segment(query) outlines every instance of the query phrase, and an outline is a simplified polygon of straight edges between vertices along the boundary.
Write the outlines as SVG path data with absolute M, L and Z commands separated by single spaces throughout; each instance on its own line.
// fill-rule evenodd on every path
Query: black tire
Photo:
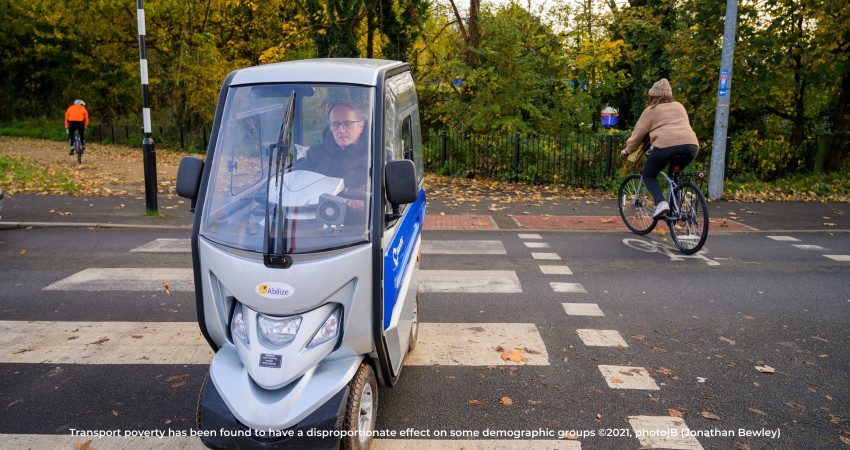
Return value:
M 418 289 L 415 297 L 414 310 L 411 329 L 409 343 L 408 352 L 412 352 L 415 348 L 418 340 L 419 324 L 419 294 Z
M 709 220 L 707 202 L 703 194 L 699 188 L 690 182 L 686 182 L 681 186 L 678 200 L 680 207 L 678 219 L 668 221 L 671 237 L 677 248 L 683 253 L 689 255 L 696 253 L 702 248 L 707 239 L 709 228 Z
M 81 141 L 78 135 L 76 135 L 75 138 L 74 148 L 76 155 L 78 164 L 81 164 L 82 156 L 82 146 Z
M 376 377 L 371 366 L 364 362 L 360 366 L 357 372 L 349 384 L 349 392 L 343 426 L 346 436 L 341 439 L 341 448 L 345 450 L 368 450 L 372 441 L 372 435 L 376 425 L 378 402 L 378 393 Z
M 618 208 L 622 219 L 626 226 L 634 233 L 641 235 L 647 234 L 653 230 L 657 224 L 657 220 L 653 219 L 654 207 L 649 205 L 650 203 L 651 195 L 645 185 L 641 181 L 641 176 L 637 174 L 632 174 L 624 179 L 619 188 L 618 193 Z M 637 191 L 640 184 L 640 192 Z

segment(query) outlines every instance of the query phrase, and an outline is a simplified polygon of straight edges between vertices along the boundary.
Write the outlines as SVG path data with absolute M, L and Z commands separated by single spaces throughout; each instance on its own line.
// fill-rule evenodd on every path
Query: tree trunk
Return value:
M 835 135 L 826 163 L 826 171 L 840 170 L 847 161 L 850 156 L 850 70 L 846 70 L 842 75 L 841 80 L 837 107 L 835 116 L 833 120 L 834 125 Z

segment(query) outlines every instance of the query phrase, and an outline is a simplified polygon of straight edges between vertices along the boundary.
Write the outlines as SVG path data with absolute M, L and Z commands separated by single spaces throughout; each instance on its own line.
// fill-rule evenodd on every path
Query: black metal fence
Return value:
M 623 148 L 627 134 L 623 132 L 612 134 L 603 133 L 554 137 L 530 136 L 512 133 L 498 135 L 477 133 L 466 130 L 428 130 L 423 139 L 426 170 L 453 176 L 490 178 L 513 182 L 558 184 L 586 187 L 603 187 L 611 178 L 617 176 L 623 163 L 619 156 L 619 150 Z M 782 139 L 764 139 L 744 134 L 726 139 L 726 177 L 750 176 L 767 181 L 792 174 L 817 172 L 830 145 L 836 145 L 826 136 L 815 136 L 803 145 L 794 147 Z M 196 128 L 169 126 L 154 126 L 152 131 L 157 147 L 161 147 L 201 153 L 206 152 L 211 128 L 206 126 Z M 136 125 L 98 124 L 89 127 L 87 138 L 91 141 L 129 145 L 141 145 L 143 134 L 141 127 Z M 691 171 L 707 171 L 710 166 L 711 149 L 704 144 L 697 159 L 690 167 Z
M 552 183 L 592 187 L 602 186 L 620 167 L 619 155 L 624 139 L 622 135 L 601 134 L 554 137 L 526 136 L 518 134 L 489 135 L 460 130 L 431 130 L 425 136 L 424 149 L 425 169 L 448 175 L 470 176 L 528 183 Z

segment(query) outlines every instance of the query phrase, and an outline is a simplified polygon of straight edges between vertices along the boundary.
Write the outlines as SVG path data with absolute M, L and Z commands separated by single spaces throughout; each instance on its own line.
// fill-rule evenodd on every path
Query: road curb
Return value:
M 136 224 L 95 223 L 63 222 L 0 222 L 0 230 L 36 228 L 129 228 L 152 229 L 167 229 L 172 230 L 176 229 L 183 230 L 191 230 L 192 226 L 174 225 L 158 225 Z

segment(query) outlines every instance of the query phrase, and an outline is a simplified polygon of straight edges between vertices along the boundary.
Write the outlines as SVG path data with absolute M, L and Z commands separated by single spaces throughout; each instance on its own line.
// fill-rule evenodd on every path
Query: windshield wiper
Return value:
M 285 219 L 286 213 L 283 203 L 283 176 L 291 167 L 294 162 L 295 156 L 290 154 L 296 94 L 294 90 L 289 99 L 289 103 L 281 125 L 278 142 L 272 145 L 269 161 L 269 177 L 267 182 L 266 197 L 264 237 L 264 263 L 266 267 L 275 268 L 288 268 L 292 263 L 291 258 L 284 254 L 284 241 L 288 226 Z M 275 182 L 277 200 L 271 212 L 270 197 L 273 177 Z M 274 178 L 272 174 L 272 160 L 276 161 L 274 167 Z

